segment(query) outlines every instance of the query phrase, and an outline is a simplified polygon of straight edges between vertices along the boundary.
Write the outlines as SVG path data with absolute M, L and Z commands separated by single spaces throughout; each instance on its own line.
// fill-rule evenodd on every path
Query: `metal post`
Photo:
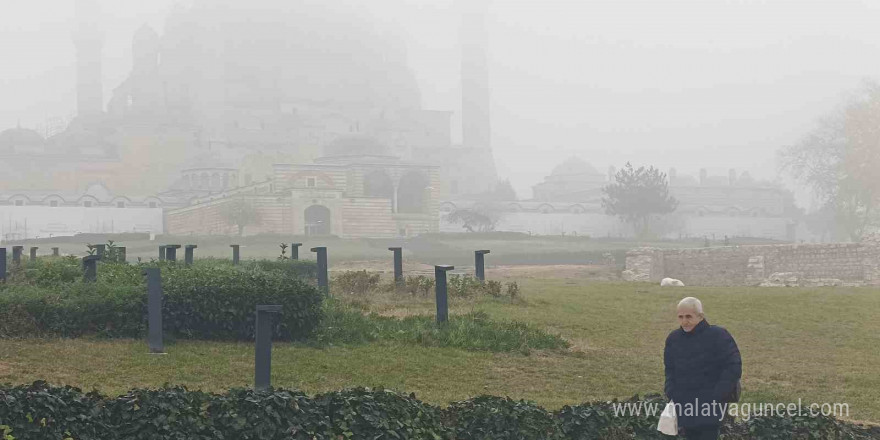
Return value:
M 61 256 L 60 255 L 60 248 L 56 247 L 52 247 L 54 248 L 51 248 L 53 253 L 51 254 L 55 257 Z
M 145 268 L 144 273 L 147 279 L 148 301 L 148 344 L 150 353 L 164 353 L 162 311 L 162 305 L 163 295 L 161 281 L 161 273 L 159 268 Z
M 126 263 L 127 261 L 127 248 L 125 247 L 117 247 L 116 250 L 116 261 L 120 263 Z
M 269 389 L 271 381 L 271 351 L 273 322 L 272 318 L 276 315 L 282 312 L 282 305 L 256 305 L 255 364 L 255 389 L 259 391 Z
M 177 250 L 182 246 L 180 245 L 167 245 L 165 246 L 166 250 L 166 260 L 169 261 L 176 262 Z
M 315 247 L 310 250 L 317 253 L 318 279 L 318 288 L 329 296 L 328 268 L 327 251 L 327 247 Z
M 105 257 L 106 251 L 106 245 L 104 244 L 97 244 L 99 245 L 95 245 L 96 253 L 96 254 L 102 261 Z
M 13 265 L 16 266 L 20 266 L 21 262 L 21 257 L 23 250 L 23 246 L 13 246 Z
M 37 250 L 40 248 L 36 247 L 31 247 L 30 249 L 30 253 L 29 257 L 31 262 L 36 261 L 37 257 Z
M 166 246 L 162 245 L 164 246 L 159 246 L 159 261 L 165 261 L 166 257 Z
M 300 243 L 292 243 L 291 248 L 291 259 L 294 260 L 298 260 L 299 258 L 299 248 L 304 244 Z
M 96 255 L 90 255 L 82 258 L 82 260 L 84 279 L 85 282 L 97 282 L 97 261 L 101 258 Z
M 232 257 L 233 263 L 233 265 L 238 265 L 240 261 L 240 245 L 235 244 L 230 246 L 232 249 L 233 253 Z
M 6 282 L 7 278 L 7 248 L 0 248 L 0 281 Z
M 437 265 L 435 268 L 435 289 L 437 313 L 436 318 L 438 323 L 444 323 L 448 321 L 448 304 L 447 271 L 453 270 L 455 266 L 445 265 Z
M 402 247 L 389 247 L 388 250 L 393 252 L 394 279 L 395 282 L 399 287 L 403 282 L 402 251 Z
M 485 274 L 484 255 L 490 253 L 490 250 L 479 250 L 475 252 L 475 275 L 477 279 L 481 281 L 485 281 Z
M 194 251 L 197 247 L 197 245 L 187 245 L 185 248 L 185 263 L 187 266 L 191 266 L 193 264 L 194 260 Z

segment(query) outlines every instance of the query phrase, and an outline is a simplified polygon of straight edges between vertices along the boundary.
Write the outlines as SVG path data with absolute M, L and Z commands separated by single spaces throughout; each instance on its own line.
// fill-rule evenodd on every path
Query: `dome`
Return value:
M 551 175 L 555 176 L 578 175 L 601 175 L 596 169 L 586 162 L 579 158 L 573 156 L 568 159 L 553 169 Z
M 384 29 L 396 27 L 370 19 L 371 15 L 381 12 L 367 2 L 284 0 L 200 0 L 185 8 L 178 8 L 169 15 L 161 39 L 162 60 L 160 74 L 166 82 L 169 102 L 186 101 L 195 92 L 201 99 L 195 105 L 194 112 L 212 112 L 200 103 L 216 100 L 243 105 L 307 102 L 335 107 L 339 105 L 384 108 L 420 108 L 421 98 L 416 77 L 409 64 L 405 45 Z M 225 81 L 202 81 L 207 77 L 214 78 L 219 68 L 226 72 Z
M 221 169 L 226 170 L 234 170 L 238 168 L 232 165 L 232 161 L 225 158 L 218 152 L 210 152 L 198 155 L 187 161 L 182 169 L 187 170 L 217 170 Z
M 147 24 L 143 24 L 135 33 L 133 39 L 134 44 L 152 44 L 158 45 L 160 38 L 158 34 L 152 27 Z
M 19 128 L 8 129 L 4 131 L 0 132 L 0 149 L 10 149 L 21 146 L 22 147 L 31 147 L 44 145 L 45 139 L 38 133 L 36 131 L 19 127 Z
M 374 138 L 366 136 L 347 136 L 338 138 L 324 147 L 324 157 L 341 156 L 384 156 L 388 155 L 388 149 Z

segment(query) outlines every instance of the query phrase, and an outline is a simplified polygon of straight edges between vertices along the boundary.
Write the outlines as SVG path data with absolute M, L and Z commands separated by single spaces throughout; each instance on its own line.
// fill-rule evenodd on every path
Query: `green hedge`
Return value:
M 256 264 L 243 267 L 209 265 L 189 267 L 171 263 L 153 263 L 140 265 L 100 264 L 98 283 L 85 283 L 80 279 L 70 280 L 64 267 L 69 264 L 63 259 L 42 264 L 26 277 L 28 282 L 11 282 L 0 288 L 0 337 L 33 336 L 76 337 L 89 334 L 116 337 L 143 337 L 146 332 L 146 292 L 143 268 L 161 266 L 164 298 L 163 307 L 163 327 L 168 337 L 232 340 L 253 340 L 256 308 L 257 304 L 281 304 L 285 311 L 274 330 L 280 340 L 303 340 L 312 336 L 321 321 L 323 297 L 319 291 L 290 272 Z
M 657 417 L 615 417 L 609 401 L 565 407 L 559 411 L 550 412 L 530 402 L 487 396 L 453 403 L 446 409 L 420 402 L 414 395 L 404 395 L 391 391 L 360 388 L 327 393 L 311 397 L 299 392 L 279 389 L 262 392 L 237 388 L 221 395 L 172 387 L 155 390 L 134 390 L 113 399 L 94 393 L 84 394 L 76 388 L 50 386 L 42 381 L 29 385 L 0 387 L 0 439 L 5 434 L 9 439 L 136 440 L 194 440 L 223 439 L 236 440 L 387 439 L 464 440 L 647 439 L 670 439 L 656 431 Z M 785 439 L 880 439 L 880 428 L 850 424 L 828 417 L 805 418 L 765 417 L 742 422 L 728 421 L 722 428 L 723 438 L 730 440 Z M 647 401 L 666 403 L 658 397 L 647 397 Z M 628 402 L 641 402 L 635 397 Z

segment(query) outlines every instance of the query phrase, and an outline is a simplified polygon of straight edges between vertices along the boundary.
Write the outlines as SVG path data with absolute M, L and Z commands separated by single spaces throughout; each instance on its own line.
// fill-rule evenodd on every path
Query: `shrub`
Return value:
M 314 398 L 329 417 L 333 438 L 378 439 L 402 439 L 429 440 L 452 439 L 451 432 L 442 422 L 442 411 L 416 399 L 414 395 L 405 396 L 394 392 L 381 389 L 357 388 L 319 395 Z
M 381 340 L 435 347 L 452 347 L 476 351 L 507 352 L 516 352 L 527 353 L 531 350 L 568 348 L 569 343 L 560 337 L 524 323 L 492 321 L 484 312 L 450 316 L 448 322 L 442 325 L 438 325 L 434 316 L 413 316 L 402 318 L 384 317 L 373 314 L 365 315 L 359 311 L 336 301 L 332 301 L 327 304 L 324 321 L 315 341 L 322 344 L 344 343 L 351 344 L 364 343 Z
M 615 417 L 610 401 L 564 407 L 558 412 L 549 412 L 531 402 L 488 396 L 453 403 L 445 410 L 419 401 L 415 397 L 381 389 L 358 388 L 332 392 L 310 397 L 297 391 L 278 389 L 263 391 L 236 389 L 220 394 L 191 391 L 181 387 L 167 387 L 156 390 L 134 390 L 115 398 L 108 398 L 94 392 L 86 394 L 76 388 L 51 386 L 42 381 L 29 385 L 0 385 L 0 434 L 4 440 L 31 439 L 120 440 L 139 439 L 304 440 L 373 439 L 488 440 L 530 440 L 559 439 L 588 440 L 655 439 L 668 438 L 656 431 L 657 416 L 634 415 Z M 864 440 L 880 438 L 877 428 L 853 424 L 826 417 L 758 417 L 743 423 L 728 419 L 722 427 L 723 438 L 730 440 L 798 439 Z M 658 395 L 641 400 L 636 397 L 627 401 L 634 404 L 666 404 Z
M 565 406 L 557 413 L 560 429 L 566 438 L 574 440 L 625 439 L 635 438 L 640 439 L 654 439 L 659 440 L 668 438 L 656 430 L 659 416 L 643 416 L 621 417 L 617 416 L 612 405 L 617 404 L 617 401 L 609 402 L 601 402 L 587 403 L 575 406 Z M 658 394 L 645 397 L 644 402 L 648 404 L 655 404 L 662 409 L 666 403 Z M 640 404 L 641 400 L 636 396 L 622 403 Z
M 541 407 L 529 402 L 491 396 L 481 396 L 473 399 L 452 403 L 446 411 L 448 423 L 455 431 L 455 438 L 459 440 L 539 440 L 564 439 L 556 419 Z
M 101 406 L 104 398 L 96 393 L 83 394 L 81 390 L 69 386 L 61 387 L 52 386 L 42 381 L 37 381 L 30 385 L 13 386 L 7 385 L 0 387 L 0 424 L 8 427 L 6 433 L 16 439 L 102 439 L 109 428 L 101 411 Z
M 109 429 L 108 438 L 131 440 L 171 439 L 178 440 L 207 440 L 216 438 L 211 420 L 203 414 L 211 403 L 212 395 L 198 391 L 190 391 L 182 387 L 174 387 L 157 390 L 133 390 L 112 400 L 108 400 L 102 408 L 101 417 Z
M 330 438 L 330 421 L 323 407 L 300 392 L 280 389 L 261 391 L 255 391 L 251 389 L 232 389 L 227 394 L 215 396 L 207 410 L 213 425 L 214 438 L 236 440 L 311 440 L 315 438 Z
M 335 276 L 331 284 L 335 292 L 342 294 L 353 295 L 362 295 L 368 293 L 378 287 L 380 282 L 380 274 L 376 273 L 370 273 L 365 270 L 360 271 L 346 271 Z
M 163 305 L 163 327 L 168 334 L 190 338 L 209 339 L 253 340 L 255 330 L 255 307 L 259 304 L 277 304 L 283 307 L 281 318 L 275 324 L 273 334 L 281 340 L 303 340 L 312 335 L 321 320 L 323 295 L 315 288 L 299 279 L 290 277 L 281 271 L 265 271 L 253 266 L 250 270 L 219 267 L 189 268 L 178 265 L 163 271 L 163 287 L 165 294 Z
M 19 336 L 52 336 L 75 337 L 88 334 L 116 337 L 142 337 L 146 329 L 146 293 L 143 268 L 158 266 L 162 268 L 163 298 L 163 327 L 167 336 L 205 339 L 252 340 L 254 336 L 255 308 L 257 304 L 277 304 L 283 306 L 283 312 L 274 329 L 276 337 L 285 340 L 303 340 L 312 335 L 321 320 L 323 296 L 312 286 L 282 270 L 265 270 L 259 265 L 237 268 L 232 266 L 212 265 L 188 267 L 179 264 L 164 262 L 141 265 L 102 264 L 96 284 L 79 281 L 54 284 L 50 287 L 21 284 L 8 284 L 0 294 L 0 337 Z
M 407 276 L 405 280 L 405 287 L 406 291 L 413 295 L 420 294 L 428 295 L 435 285 L 435 279 L 423 275 L 419 275 L 415 277 L 411 276 Z

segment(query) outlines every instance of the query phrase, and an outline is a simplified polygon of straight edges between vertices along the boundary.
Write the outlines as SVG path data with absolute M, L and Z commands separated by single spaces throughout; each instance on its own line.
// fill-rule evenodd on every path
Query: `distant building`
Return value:
M 237 227 L 229 221 L 229 209 L 247 209 L 256 213 L 255 220 L 243 228 L 245 234 L 268 233 L 303 235 L 333 235 L 348 238 L 413 236 L 423 233 L 439 231 L 438 206 L 439 167 L 402 161 L 375 140 L 361 137 L 342 138 L 326 147 L 328 154 L 309 164 L 274 164 L 274 177 L 264 182 L 223 190 L 193 201 L 189 206 L 167 212 L 168 233 L 179 235 L 191 234 L 202 235 L 235 233 Z
M 77 56 L 77 116 L 64 131 L 40 134 L 20 127 L 0 132 L 0 193 L 55 192 L 62 188 L 84 193 L 96 181 L 113 193 L 135 200 L 147 197 L 176 201 L 170 208 L 193 203 L 193 212 L 200 211 L 205 200 L 234 194 L 243 195 L 271 180 L 276 190 L 293 191 L 281 169 L 311 171 L 328 175 L 334 189 L 304 189 L 339 195 L 340 202 L 327 205 L 336 219 L 330 233 L 364 236 L 371 233 L 351 233 L 360 219 L 373 216 L 372 204 L 343 204 L 343 195 L 363 196 L 359 185 L 343 177 L 373 168 L 383 168 L 396 185 L 410 167 L 417 168 L 430 188 L 432 202 L 451 194 L 478 194 L 493 188 L 497 180 L 491 145 L 485 4 L 468 6 L 462 22 L 463 145 L 452 144 L 451 111 L 422 109 L 420 91 L 400 39 L 377 28 L 364 15 L 320 2 L 297 3 L 297 8 L 278 8 L 279 3 L 271 0 L 196 0 L 190 7 L 178 6 L 168 15 L 162 35 L 146 25 L 132 33 L 132 72 L 114 90 L 105 109 L 101 78 L 103 37 L 95 25 L 98 9 L 95 0 L 76 0 L 78 25 L 73 37 Z M 436 228 L 436 223 L 403 222 L 404 212 L 391 211 L 383 226 L 370 229 L 380 236 L 406 235 Z M 381 146 L 385 159 L 362 153 L 343 160 L 333 150 L 354 138 Z M 178 210 L 168 216 L 173 230 L 225 232 L 228 228 L 218 226 L 190 228 Z M 294 220 L 283 221 L 284 229 L 266 224 L 247 231 L 299 232 L 307 230 Z
M 738 175 L 733 169 L 727 176 L 710 176 L 703 169 L 699 178 L 677 174 L 675 168 L 668 171 L 670 192 L 679 202 L 678 209 L 655 224 L 666 237 L 707 237 L 717 239 L 728 237 L 749 237 L 794 240 L 796 222 L 793 218 L 793 195 L 777 184 L 753 180 L 747 172 Z M 629 228 L 616 218 L 605 214 L 601 202 L 603 196 L 602 188 L 610 183 L 616 171 L 613 166 L 605 176 L 583 160 L 573 157 L 554 168 L 551 174 L 533 188 L 533 200 L 495 203 L 488 207 L 486 203 L 454 199 L 440 205 L 441 215 L 459 209 L 492 209 L 504 211 L 496 229 L 546 235 L 572 234 L 598 236 L 616 236 L 629 235 Z M 442 222 L 441 231 L 461 231 L 460 226 Z
M 93 184 L 85 192 L 32 191 L 0 192 L 0 241 L 8 241 L 74 235 L 80 233 L 111 233 L 144 232 L 159 234 L 164 232 L 163 209 L 183 205 L 180 201 L 155 197 L 134 198 L 114 195 L 100 184 Z

